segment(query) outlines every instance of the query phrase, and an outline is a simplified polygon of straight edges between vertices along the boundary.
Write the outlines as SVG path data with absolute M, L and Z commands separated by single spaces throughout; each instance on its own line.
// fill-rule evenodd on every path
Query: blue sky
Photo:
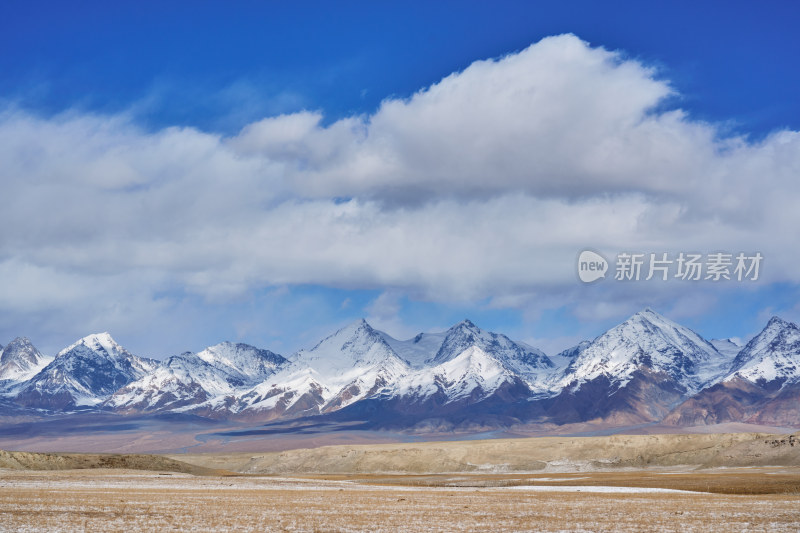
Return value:
M 772 314 L 799 319 L 796 241 L 800 131 L 798 6 L 790 2 L 652 2 L 402 2 L 273 2 L 76 3 L 11 1 L 0 8 L 0 182 L 6 192 L 0 222 L 0 344 L 22 334 L 50 352 L 89 332 L 107 330 L 134 352 L 158 357 L 231 338 L 288 353 L 361 316 L 396 336 L 445 327 L 463 318 L 553 351 L 595 335 L 648 305 L 710 337 L 754 334 Z M 763 277 L 754 283 L 578 283 L 574 273 L 574 257 L 585 246 L 612 256 L 620 251 L 663 252 L 763 251 Z

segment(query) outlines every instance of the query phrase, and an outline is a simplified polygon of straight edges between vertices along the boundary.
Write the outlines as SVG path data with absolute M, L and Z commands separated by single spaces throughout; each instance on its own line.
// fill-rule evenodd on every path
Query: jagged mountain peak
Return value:
M 310 366 L 324 375 L 341 374 L 346 369 L 363 366 L 370 366 L 390 360 L 392 365 L 405 364 L 385 340 L 384 335 L 374 329 L 362 318 L 347 325 L 321 341 L 309 350 L 300 350 L 290 359 L 294 366 L 303 365 Z
M 385 340 L 399 356 L 405 360 L 412 368 L 422 370 L 436 368 L 458 357 L 468 350 L 474 347 L 492 355 L 506 368 L 516 373 L 534 389 L 541 389 L 544 385 L 544 374 L 555 368 L 554 363 L 541 351 L 524 343 L 513 341 L 504 335 L 483 330 L 469 319 L 465 319 L 444 331 L 436 333 L 421 333 L 409 340 L 401 341 L 385 334 L 381 334 Z
M 738 354 L 731 365 L 730 373 L 726 380 L 732 379 L 736 376 L 752 382 L 782 380 L 794 381 L 800 378 L 800 328 L 794 323 L 773 315 L 762 331 L 747 343 Z
M 118 344 L 108 332 L 102 332 L 88 335 L 82 338 L 60 351 L 56 357 L 59 357 L 71 351 L 80 346 L 84 346 L 90 350 L 99 354 L 105 354 L 109 356 L 117 356 L 121 354 L 128 353 L 122 346 Z
M 423 403 L 429 399 L 438 397 L 437 402 L 444 404 L 468 400 L 476 402 L 492 394 L 500 388 L 515 385 L 529 395 L 532 391 L 520 382 L 520 378 L 499 359 L 474 344 L 455 357 L 433 367 L 417 370 L 393 386 L 392 393 L 395 397 L 400 397 L 411 403 Z
M 286 360 L 283 357 L 276 353 L 243 343 L 225 341 L 206 348 L 196 354 L 198 357 L 211 364 L 223 364 L 227 366 L 235 367 L 256 360 L 260 361 L 264 360 L 268 360 L 276 364 L 280 364 Z
M 461 343 L 465 349 L 469 345 L 479 343 L 492 337 L 498 335 L 484 330 L 468 319 L 464 319 L 451 327 L 443 333 L 445 334 L 444 343 L 456 342 Z M 456 354 L 449 354 L 452 356 L 458 355 Z M 437 358 L 441 355 L 437 353 Z M 437 362 L 441 362 L 439 359 Z
M 16 337 L 4 347 L 0 346 L 0 365 L 10 361 L 10 358 L 14 355 L 22 351 L 26 351 L 30 349 L 36 349 L 27 337 Z
M 170 357 L 154 371 L 120 389 L 107 401 L 107 405 L 123 411 L 160 411 L 172 409 L 183 410 L 195 409 L 208 410 L 211 406 L 202 404 L 213 399 L 230 398 L 260 384 L 288 361 L 276 353 L 242 343 L 235 343 L 226 341 L 207 348 L 198 353 L 188 352 Z
M 5 346 L 9 347 L 16 344 L 17 345 L 33 345 L 28 337 L 21 336 L 23 337 L 17 336 L 19 337 L 16 337 Z M 0 346 L 0 350 L 3 350 L 4 348 L 1 344 Z
M 774 314 L 769 320 L 766 327 L 798 327 L 794 323 L 787 321 L 780 317 Z
M 226 341 L 207 348 L 193 355 L 213 367 L 227 374 L 233 379 L 241 384 L 250 383 L 261 380 L 272 374 L 287 362 L 284 357 L 268 350 L 263 350 L 247 344 L 230 342 Z
M 772 316 L 761 331 L 747 343 L 733 363 L 734 368 L 743 364 L 750 358 L 754 352 L 763 351 L 769 347 L 775 348 L 792 342 L 796 336 L 800 336 L 800 328 L 795 324 L 785 320 L 777 316 Z
M 314 346 L 311 350 L 315 350 L 319 347 L 328 343 L 341 341 L 346 342 L 359 338 L 369 339 L 374 341 L 379 338 L 377 331 L 373 329 L 371 325 L 363 318 L 360 318 L 339 329 L 335 332 L 322 340 Z
M 104 332 L 83 337 L 63 350 L 45 367 L 21 387 L 16 397 L 18 403 L 32 407 L 48 409 L 71 409 L 81 406 L 93 406 L 101 403 L 117 390 L 131 382 L 137 380 L 158 367 L 155 361 L 137 357 L 118 344 L 108 333 Z
M 486 351 L 515 352 L 505 354 L 509 357 L 522 356 L 526 353 L 532 354 L 541 359 L 540 363 L 547 367 L 553 366 L 545 354 L 539 350 L 513 341 L 504 335 L 487 331 L 482 329 L 467 318 L 447 330 L 444 334 L 444 338 L 439 349 L 432 359 L 432 363 L 439 364 L 457 356 L 472 346 L 477 346 Z
M 716 342 L 722 343 L 726 343 L 740 348 L 744 346 L 743 345 L 740 339 L 736 337 L 729 337 L 727 338 L 717 339 L 713 339 L 709 342 L 715 343 Z
M 689 328 L 672 321 L 648 307 L 636 313 L 621 324 L 609 331 L 616 331 L 628 335 L 640 335 L 646 339 L 648 334 L 662 336 L 677 344 L 690 342 L 702 347 L 707 355 L 714 355 L 716 351 L 711 343 Z
M 86 367 L 88 360 L 97 359 L 107 361 L 125 374 L 133 376 L 138 376 L 153 370 L 157 365 L 156 361 L 135 355 L 114 340 L 108 332 L 102 332 L 85 336 L 59 352 L 54 359 L 50 366 L 60 366 L 66 368 L 75 368 L 75 365 Z
M 667 318 L 663 315 L 657 312 L 650 307 L 646 307 L 632 315 L 626 322 L 630 321 L 643 323 L 646 322 L 661 327 L 672 327 L 676 326 L 681 327 L 675 322 Z
M 455 324 L 448 329 L 447 332 L 454 332 L 459 331 L 467 333 L 480 333 L 485 331 L 468 318 L 466 318 L 461 321 Z
M 0 348 L 0 380 L 24 381 L 31 378 L 49 363 L 53 357 L 48 357 L 41 353 L 31 342 L 27 337 L 17 337 L 3 348 Z
M 666 318 L 648 307 L 603 334 L 582 350 L 565 371 L 563 378 L 558 381 L 557 388 L 570 383 L 582 383 L 604 376 L 613 382 L 623 385 L 630 380 L 634 372 L 642 368 L 657 372 L 664 372 L 689 391 L 696 390 L 709 381 L 724 373 L 727 362 L 712 344 L 693 331 Z
M 551 361 L 560 369 L 563 374 L 575 361 L 581 353 L 591 345 L 593 341 L 587 340 L 583 340 L 577 344 L 566 349 L 550 357 Z M 551 382 L 558 379 L 558 374 L 554 374 L 547 379 Z

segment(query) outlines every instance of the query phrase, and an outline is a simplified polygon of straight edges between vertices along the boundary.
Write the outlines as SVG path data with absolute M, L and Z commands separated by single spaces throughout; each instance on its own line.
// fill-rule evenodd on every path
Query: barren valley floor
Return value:
M 604 437 L 564 437 L 334 446 L 269 452 L 151 455 L 48 453 L 0 451 L 0 531 L 338 531 L 347 532 L 412 531 L 701 531 L 800 531 L 800 440 L 796 434 L 619 435 Z
M 800 472 L 794 469 L 761 469 L 754 471 L 695 473 L 693 483 L 724 491 L 726 486 L 738 491 L 746 477 L 748 487 L 775 487 L 770 478 L 776 476 L 793 481 L 794 493 L 730 494 L 669 491 L 657 485 L 684 486 L 692 475 L 627 471 L 604 480 L 601 474 L 503 476 L 425 476 L 394 476 L 369 479 L 325 476 L 297 478 L 260 476 L 195 476 L 183 473 L 101 469 L 53 471 L 0 471 L 0 531 L 457 531 L 795 531 L 800 529 Z

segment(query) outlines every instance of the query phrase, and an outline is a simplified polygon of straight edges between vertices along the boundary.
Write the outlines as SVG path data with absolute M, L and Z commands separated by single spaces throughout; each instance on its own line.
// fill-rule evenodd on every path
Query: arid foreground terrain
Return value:
M 536 439 L 334 447 L 269 454 L 201 455 L 184 457 L 60 454 L 0 452 L 0 531 L 249 531 L 800 531 L 800 444 L 793 435 L 735 435 L 631 436 Z M 470 463 L 476 457 L 490 462 Z

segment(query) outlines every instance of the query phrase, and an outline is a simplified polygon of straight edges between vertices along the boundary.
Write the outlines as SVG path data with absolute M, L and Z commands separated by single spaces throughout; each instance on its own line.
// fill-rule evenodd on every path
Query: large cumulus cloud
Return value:
M 305 111 L 254 121 L 232 137 L 180 127 L 153 132 L 141 129 L 129 115 L 107 116 L 73 112 L 47 118 L 11 107 L 0 114 L 0 179 L 4 196 L 0 212 L 0 311 L 10 332 L 17 322 L 43 316 L 75 318 L 75 302 L 96 298 L 100 287 L 104 301 L 126 301 L 128 317 L 163 312 L 162 295 L 178 289 L 212 301 L 230 299 L 263 287 L 300 284 L 383 289 L 416 297 L 452 301 L 490 300 L 496 306 L 523 307 L 537 301 L 556 306 L 580 298 L 572 268 L 576 252 L 587 245 L 604 251 L 761 250 L 769 262 L 765 280 L 798 282 L 797 252 L 776 236 L 773 228 L 799 228 L 800 133 L 780 130 L 758 142 L 726 136 L 715 126 L 694 120 L 670 102 L 678 101 L 668 81 L 640 62 L 566 35 L 548 38 L 506 58 L 478 61 L 405 99 L 386 99 L 375 113 L 326 123 L 321 112 Z M 108 305 L 78 306 L 88 322 L 109 314 Z M 632 298 L 629 287 L 617 290 L 606 286 L 605 298 Z

